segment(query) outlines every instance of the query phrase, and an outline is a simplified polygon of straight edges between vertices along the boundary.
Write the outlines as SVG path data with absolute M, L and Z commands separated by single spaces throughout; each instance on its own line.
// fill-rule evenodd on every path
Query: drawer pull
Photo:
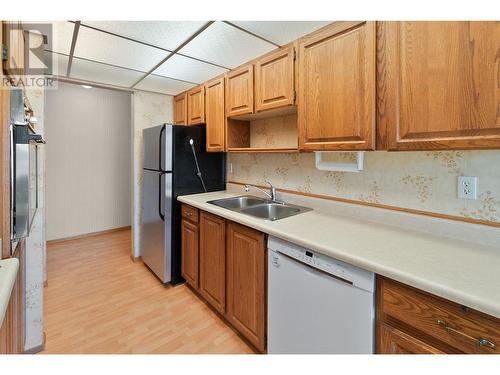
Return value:
M 457 335 L 465 337 L 465 338 L 476 342 L 482 347 L 487 347 L 493 349 L 495 349 L 496 345 L 492 342 L 486 339 L 482 338 L 477 339 L 473 337 L 455 329 L 449 325 L 446 321 L 439 319 L 438 318 L 437 323 L 438 325 L 444 328 L 447 332 L 457 334 Z

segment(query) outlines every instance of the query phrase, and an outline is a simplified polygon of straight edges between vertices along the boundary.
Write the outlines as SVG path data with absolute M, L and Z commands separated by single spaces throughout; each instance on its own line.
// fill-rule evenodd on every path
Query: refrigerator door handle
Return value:
M 162 138 L 163 134 L 165 131 L 165 125 L 163 125 L 160 131 L 159 140 L 159 146 L 158 144 L 159 150 L 159 167 L 160 172 L 164 173 L 164 169 L 162 167 L 162 159 L 163 161 L 162 154 Z
M 158 202 L 158 214 L 162 221 L 165 221 L 165 217 L 162 211 L 162 197 L 163 193 L 162 188 L 162 177 L 163 177 L 165 173 L 163 172 L 162 172 L 158 174 L 159 178 L 158 185 L 159 183 L 158 189 L 159 193 Z

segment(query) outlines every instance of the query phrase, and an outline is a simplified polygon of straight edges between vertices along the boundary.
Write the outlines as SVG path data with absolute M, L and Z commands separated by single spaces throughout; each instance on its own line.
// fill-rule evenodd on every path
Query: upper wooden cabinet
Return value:
M 224 77 L 221 77 L 208 82 L 205 86 L 206 98 L 205 96 L 206 108 L 206 148 L 208 152 L 223 152 L 225 148 L 225 122 L 226 120 L 224 108 L 225 97 L 225 82 Z
M 266 345 L 265 329 L 266 325 L 266 265 L 265 234 L 229 221 L 227 228 L 227 304 L 227 310 L 226 317 L 259 351 L 264 352 Z
M 218 311 L 223 315 L 225 311 L 225 288 L 226 284 L 225 271 L 225 264 L 226 260 L 225 249 L 225 219 L 205 212 L 201 212 L 200 217 L 199 258 L 199 293 Z
M 299 148 L 303 150 L 370 150 L 375 148 L 375 107 L 376 29 L 375 22 L 337 22 L 299 40 L 299 72 L 298 89 L 299 97 L 298 114 Z
M 499 80 L 500 22 L 378 22 L 378 123 L 380 144 L 386 143 L 389 150 L 467 149 L 500 148 L 500 107 Z
M 252 64 L 251 64 L 229 72 L 228 72 L 226 77 L 227 81 L 226 102 L 226 113 L 227 117 L 254 113 L 254 69 Z
M 2 22 L 2 43 L 7 49 L 7 58 L 3 62 L 3 68 L 7 74 L 15 79 L 14 85 L 20 85 L 19 81 L 22 77 L 24 73 L 25 55 L 25 46 L 24 33 L 21 22 L 15 21 L 10 22 Z
M 293 105 L 295 100 L 294 77 L 294 70 L 295 49 L 291 46 L 272 53 L 258 60 L 255 65 L 255 107 L 256 111 L 262 111 L 275 108 Z
M 205 122 L 205 96 L 204 85 L 201 85 L 188 91 L 187 96 L 187 106 L 188 120 L 187 124 L 190 125 L 200 124 Z
M 180 125 L 187 125 L 187 93 L 183 93 L 174 97 L 174 123 Z

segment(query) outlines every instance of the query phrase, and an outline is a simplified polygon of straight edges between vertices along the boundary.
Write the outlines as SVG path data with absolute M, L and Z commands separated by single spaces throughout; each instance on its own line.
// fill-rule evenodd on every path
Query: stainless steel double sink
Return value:
M 265 199 L 253 196 L 240 196 L 214 200 L 206 202 L 226 209 L 244 214 L 272 221 L 281 219 L 292 216 L 312 210 L 311 208 L 284 203 Z

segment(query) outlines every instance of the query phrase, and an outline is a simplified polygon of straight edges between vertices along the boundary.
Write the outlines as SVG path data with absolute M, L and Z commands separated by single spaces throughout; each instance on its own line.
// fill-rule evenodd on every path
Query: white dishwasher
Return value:
M 368 354 L 374 352 L 375 277 L 373 273 L 273 237 L 268 239 L 268 354 Z

